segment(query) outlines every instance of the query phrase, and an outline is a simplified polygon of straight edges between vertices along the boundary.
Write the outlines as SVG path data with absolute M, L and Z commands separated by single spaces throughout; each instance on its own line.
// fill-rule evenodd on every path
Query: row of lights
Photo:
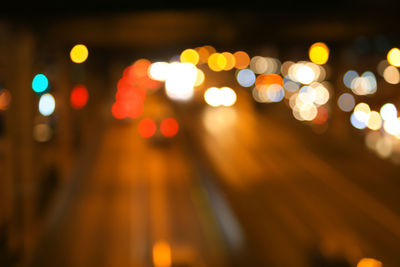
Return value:
M 208 46 L 199 47 L 195 49 L 187 49 L 183 51 L 180 55 L 180 62 L 185 63 L 190 63 L 194 65 L 201 64 L 207 64 L 210 69 L 217 72 L 220 71 L 228 71 L 234 68 L 239 69 L 243 69 L 247 67 L 250 63 L 250 59 L 247 53 L 243 51 L 237 51 L 234 53 L 226 52 L 218 53 L 212 46 L 206 45 Z
M 278 59 L 266 57 L 256 56 L 250 59 L 247 53 L 243 51 L 217 53 L 213 47 L 207 46 L 184 50 L 180 56 L 180 62 L 168 63 L 164 62 L 146 63 L 146 68 L 142 70 L 143 77 L 149 77 L 153 80 L 165 82 L 166 92 L 169 97 L 176 100 L 189 100 L 193 95 L 193 87 L 201 85 L 205 79 L 204 72 L 196 67 L 197 64 L 207 64 L 210 69 L 214 71 L 229 70 L 235 67 L 237 69 L 236 76 L 238 83 L 244 87 L 250 87 L 254 85 L 253 96 L 257 102 L 278 102 L 286 97 L 293 112 L 294 117 L 299 120 L 312 120 L 317 118 L 318 113 L 327 114 L 327 109 L 321 106 L 329 100 L 329 90 L 320 82 L 325 78 L 326 72 L 322 65 L 328 61 L 329 55 L 329 48 L 323 43 L 319 42 L 312 45 L 309 50 L 309 57 L 311 62 L 303 61 L 295 63 L 289 61 L 282 64 Z M 348 71 L 343 78 L 344 83 L 353 93 L 358 95 L 373 94 L 376 90 L 376 79 L 373 73 L 368 71 L 360 75 L 354 71 Z M 231 89 L 226 87 L 220 89 L 213 87 L 205 91 L 204 96 L 206 103 L 212 106 L 232 106 L 236 100 L 236 93 Z M 381 75 L 390 83 L 397 83 L 396 74 L 398 70 L 394 66 L 400 66 L 398 58 L 400 51 L 394 47 L 387 55 L 387 62 L 392 65 L 387 66 Z M 70 101 L 73 108 L 81 108 L 86 104 L 88 97 L 87 89 L 80 85 L 75 87 L 71 93 Z M 41 95 L 39 102 L 39 110 L 43 116 L 51 116 L 55 107 L 55 99 L 49 92 Z M 121 115 L 116 107 L 121 95 L 127 94 L 131 104 L 139 99 L 135 93 L 135 89 L 116 94 L 117 101 L 113 107 L 113 114 L 120 118 L 128 116 L 133 117 L 139 117 L 141 112 Z M 74 63 L 82 63 L 88 58 L 88 50 L 84 45 L 80 44 L 71 48 L 70 57 Z M 35 92 L 40 94 L 46 91 L 48 87 L 48 81 L 46 76 L 42 74 L 37 74 L 32 81 L 32 87 Z M 354 97 L 346 92 L 338 98 L 338 105 L 344 111 L 351 111 L 355 103 Z M 367 128 L 380 128 L 376 124 L 379 120 L 374 112 L 371 112 L 369 122 L 363 121 Z M 362 127 L 358 116 L 352 116 L 352 120 L 358 127 Z M 128 109 L 132 109 L 132 105 L 126 105 L 120 104 Z M 323 96 L 323 101 L 317 98 Z M 123 87 L 121 80 L 119 85 Z M 1 95 L 7 95 L 4 91 Z
M 152 79 L 148 76 L 148 70 L 151 64 L 150 60 L 144 59 L 140 59 L 124 69 L 122 77 L 119 80 L 117 84 L 117 91 L 115 97 L 115 101 L 112 106 L 111 110 L 114 117 L 118 119 L 133 118 L 137 118 L 141 116 L 144 110 L 144 103 L 147 90 L 157 90 L 161 85 L 159 82 Z
M 329 60 L 329 48 L 323 43 L 319 42 L 312 45 L 309 50 L 309 61 L 293 62 L 289 61 L 282 63 L 277 59 L 268 57 L 256 56 L 250 59 L 247 53 L 240 51 L 233 54 L 228 52 L 218 53 L 210 46 L 205 46 L 194 49 L 185 49 L 180 56 L 180 62 L 154 62 L 149 69 L 149 76 L 153 79 L 165 82 L 166 92 L 171 99 L 180 100 L 189 100 L 193 95 L 193 87 L 201 85 L 204 80 L 204 72 L 197 68 L 196 64 L 207 64 L 210 69 L 214 71 L 229 70 L 236 66 L 236 80 L 242 87 L 253 87 L 253 96 L 256 101 L 264 103 L 279 102 L 286 98 L 295 118 L 302 121 L 313 121 L 318 124 L 324 123 L 328 118 L 329 107 L 325 107 L 330 97 L 330 84 L 324 81 L 326 74 L 326 70 L 323 66 Z M 361 75 L 354 71 L 348 71 L 343 78 L 344 85 L 357 95 L 364 95 L 376 93 L 377 88 L 376 76 L 368 70 Z M 204 98 L 206 103 L 213 107 L 222 106 L 232 106 L 236 100 L 236 93 L 230 88 L 225 87 L 221 88 L 212 87 L 204 91 Z M 371 111 L 368 115 L 368 120 L 363 121 L 352 115 L 352 124 L 362 128 L 362 122 L 366 128 L 375 129 L 380 129 L 381 115 L 377 112 Z M 393 73 L 397 73 L 396 60 L 397 50 L 393 49 L 388 54 L 387 60 L 391 65 L 387 66 L 382 74 L 385 80 L 395 83 L 397 79 Z M 340 109 L 347 112 L 352 111 L 355 105 L 355 100 L 353 94 L 345 93 L 339 96 L 337 103 Z M 240 61 L 241 56 L 244 60 Z
M 280 102 L 284 99 L 288 100 L 289 105 L 292 109 L 293 115 L 297 120 L 304 121 L 312 121 L 318 124 L 324 123 L 328 118 L 328 110 L 324 105 L 328 102 L 330 95 L 328 88 L 329 86 L 324 80 L 326 76 L 326 70 L 322 65 L 328 61 L 329 55 L 329 48 L 323 43 L 319 42 L 312 45 L 309 50 L 309 57 L 311 61 L 300 61 L 296 63 L 291 61 L 287 61 L 282 63 L 276 58 L 257 56 L 251 58 L 249 68 L 243 69 L 236 72 L 236 81 L 243 87 L 252 87 L 252 94 L 255 101 L 262 103 Z
M 38 110 L 41 115 L 45 117 L 49 117 L 54 113 L 56 106 L 56 99 L 50 91 L 50 84 L 46 74 L 39 73 L 33 77 L 31 85 L 32 89 L 39 97 L 38 106 Z M 82 84 L 76 84 L 71 91 L 69 99 L 71 107 L 75 109 L 82 109 L 87 104 L 89 97 L 88 89 Z M 50 122 L 47 119 L 45 122 L 41 122 L 35 125 L 33 131 L 33 136 L 36 141 L 41 142 L 46 142 L 51 139 L 53 132 Z M 78 44 L 73 47 L 70 52 L 70 58 L 73 63 L 79 64 L 85 62 L 88 56 L 88 48 L 82 44 Z M 0 93 L 0 109 L 1 107 L 1 103 L 7 100 L 1 100 L 2 98 Z M 11 97 L 10 93 L 8 97 L 7 105 L 9 104 Z
M 351 112 L 350 120 L 351 124 L 354 128 L 362 130 L 367 128 L 371 131 L 366 134 L 365 141 L 368 148 L 374 151 L 380 156 L 384 158 L 395 156 L 394 152 L 396 148 L 400 148 L 400 118 L 396 106 L 392 103 L 386 103 L 380 107 L 379 111 L 372 110 L 368 104 L 363 102 L 356 104 L 354 96 L 350 93 L 342 93 L 339 97 L 337 102 L 338 106 L 342 111 Z M 356 95 L 361 95 L 374 94 L 377 89 L 377 83 L 375 75 L 369 71 L 364 72 L 361 76 L 354 70 L 348 70 L 343 77 L 343 84 Z M 400 67 L 400 50 L 397 48 L 392 48 L 387 54 L 386 59 L 378 63 L 377 70 L 378 74 L 382 76 L 385 81 L 390 84 L 398 84 L 400 81 L 400 73 L 397 67 Z M 399 155 L 400 151 L 396 151 Z
M 142 118 L 138 124 L 138 131 L 141 136 L 145 138 L 150 138 L 154 136 L 156 134 L 157 130 L 157 125 L 155 121 L 153 119 L 149 118 Z M 159 128 L 161 134 L 165 137 L 170 138 L 175 136 L 178 132 L 179 126 L 177 122 L 174 118 L 166 118 L 161 121 Z
M 278 59 L 269 57 L 256 56 L 252 58 L 244 51 L 238 51 L 234 53 L 226 52 L 219 53 L 211 46 L 204 46 L 185 50 L 179 55 L 180 62 L 154 62 L 149 69 L 149 76 L 153 79 L 165 82 L 165 88 L 167 96 L 174 100 L 188 101 L 194 96 L 194 87 L 201 85 L 205 77 L 204 72 L 197 67 L 197 65 L 206 64 L 211 71 L 225 71 L 236 68 L 235 76 L 238 83 L 244 87 L 253 87 L 253 96 L 256 101 L 262 103 L 279 102 L 286 97 L 290 103 L 298 103 L 291 105 L 295 119 L 310 121 L 314 120 L 320 124 L 325 122 L 328 117 L 327 108 L 321 106 L 327 103 L 330 95 L 326 85 L 322 83 L 326 76 L 326 71 L 321 65 L 325 64 L 329 57 L 329 50 L 324 43 L 316 43 L 310 47 L 309 56 L 311 61 L 289 62 L 281 63 Z M 225 87 L 219 88 L 211 87 L 205 90 L 203 97 L 206 103 L 212 107 L 225 106 L 232 106 L 236 101 L 236 93 L 231 88 Z
M 192 90 L 198 76 L 198 70 L 192 63 L 181 63 L 175 62 L 171 63 L 163 62 L 157 62 L 153 63 L 148 60 L 143 58 L 135 61 L 132 65 L 125 68 L 122 75 L 117 84 L 117 91 L 115 95 L 115 101 L 112 106 L 111 111 L 113 116 L 117 119 L 139 119 L 144 113 L 146 94 L 149 92 L 155 92 L 161 88 L 162 82 L 166 82 L 166 88 L 172 89 L 166 91 L 167 95 L 172 98 L 178 100 L 184 100 L 192 94 Z M 138 134 L 144 138 L 151 138 L 157 134 L 157 123 L 151 117 L 144 117 L 138 123 Z M 165 118 L 160 122 L 159 129 L 160 134 L 167 138 L 173 138 L 178 132 L 179 126 L 177 121 L 173 118 Z

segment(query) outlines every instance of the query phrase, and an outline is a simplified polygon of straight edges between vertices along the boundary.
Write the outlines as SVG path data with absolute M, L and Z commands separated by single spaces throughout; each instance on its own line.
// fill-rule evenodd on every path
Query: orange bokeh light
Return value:
M 135 62 L 132 66 L 133 68 L 133 73 L 135 77 L 140 78 L 146 77 L 148 72 L 148 68 L 150 67 L 151 63 L 149 60 L 145 59 L 140 59 L 136 61 Z
M 210 53 L 208 49 L 204 47 L 199 47 L 195 49 L 197 52 L 199 56 L 199 63 L 203 63 L 203 64 L 208 62 L 208 58 L 210 54 Z
M 235 67 L 238 69 L 243 69 L 247 67 L 250 63 L 250 58 L 248 54 L 246 52 L 242 51 L 238 51 L 233 54 L 233 55 L 235 58 Z
M 277 84 L 281 86 L 283 86 L 283 80 L 281 76 L 277 74 L 262 74 L 257 77 L 255 83 L 255 87 L 259 90 L 263 90 L 273 84 Z
M 236 60 L 232 53 L 228 52 L 224 52 L 221 54 L 225 57 L 226 61 L 226 66 L 225 64 L 224 70 L 226 71 L 230 70 L 234 68 L 236 63 Z

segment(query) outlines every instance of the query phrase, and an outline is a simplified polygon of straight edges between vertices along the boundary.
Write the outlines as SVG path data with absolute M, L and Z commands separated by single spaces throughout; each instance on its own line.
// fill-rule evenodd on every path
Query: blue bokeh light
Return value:
M 36 93 L 40 93 L 45 91 L 48 87 L 49 83 L 47 77 L 43 74 L 38 74 L 33 78 L 32 83 L 32 88 Z

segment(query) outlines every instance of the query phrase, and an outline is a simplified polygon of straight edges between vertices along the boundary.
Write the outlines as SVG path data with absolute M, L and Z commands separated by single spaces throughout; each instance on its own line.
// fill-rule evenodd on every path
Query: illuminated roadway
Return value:
M 257 109 L 243 92 L 239 92 L 238 102 L 234 108 L 212 108 L 190 109 L 179 112 L 184 107 L 174 106 L 181 129 L 177 137 L 167 142 L 143 139 L 137 132 L 137 121 L 129 122 L 112 121 L 107 124 L 99 142 L 97 153 L 84 164 L 88 174 L 76 178 L 80 180 L 69 196 L 63 211 L 49 228 L 32 259 L 30 266 L 153 266 L 153 245 L 164 240 L 171 248 L 172 266 L 323 266 L 321 262 L 328 261 L 333 266 L 354 266 L 361 257 L 371 257 L 382 261 L 385 266 L 400 266 L 400 218 L 398 168 L 370 153 L 354 135 L 339 139 L 328 133 L 318 135 L 291 117 L 290 110 L 283 103 Z
M 208 108 L 204 111 L 201 119 L 206 127 L 203 132 L 193 127 L 192 134 L 200 139 L 212 165 L 247 235 L 250 249 L 265 266 L 323 266 L 320 261 L 337 262 L 335 266 L 348 266 L 340 263 L 340 258 L 346 258 L 351 266 L 355 266 L 361 257 L 371 257 L 381 260 L 385 266 L 399 266 L 400 260 L 397 252 L 400 248 L 399 183 L 398 168 L 390 163 L 379 159 L 365 148 L 355 132 L 339 141 L 331 134 L 318 135 L 309 128 L 292 118 L 290 109 L 282 103 L 258 109 L 244 97 L 239 97 L 236 107 L 217 110 Z

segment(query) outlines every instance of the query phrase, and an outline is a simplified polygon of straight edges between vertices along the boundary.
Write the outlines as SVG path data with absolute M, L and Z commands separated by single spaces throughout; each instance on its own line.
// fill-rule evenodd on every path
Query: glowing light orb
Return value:
M 155 267 L 170 267 L 172 264 L 171 248 L 170 246 L 167 242 L 163 241 L 159 241 L 154 244 L 152 254 L 153 252 L 153 263 Z
M 382 262 L 372 258 L 363 258 L 357 263 L 357 267 L 382 267 Z
M 363 95 L 372 94 L 376 92 L 377 88 L 377 84 L 375 75 L 371 72 L 370 71 L 366 71 L 359 77 L 354 78 L 351 83 L 351 88 L 354 93 L 358 95 Z
M 1 89 L 0 92 L 0 110 L 6 110 L 9 106 L 11 102 L 11 94 L 9 90 L 5 89 Z
M 400 67 L 400 49 L 398 48 L 393 48 L 388 52 L 387 57 L 388 63 L 396 67 Z
M 298 111 L 301 118 L 306 121 L 311 121 L 315 119 L 318 113 L 318 110 L 316 106 L 312 104 L 307 103 L 300 106 L 295 107 Z
M 166 93 L 168 97 L 174 100 L 178 100 L 185 101 L 191 99 L 194 93 L 194 86 L 196 82 L 198 72 L 196 66 L 190 63 L 181 63 L 175 62 L 170 64 L 169 64 L 167 77 L 165 85 Z
M 385 81 L 391 84 L 398 84 L 400 81 L 400 75 L 399 71 L 396 67 L 392 66 L 388 66 L 384 69 L 383 73 L 383 77 Z
M 228 71 L 234 68 L 235 64 L 236 64 L 236 60 L 232 53 L 228 52 L 224 52 L 221 54 L 225 57 L 226 61 L 225 68 L 224 66 L 223 70 Z
M 274 84 L 276 84 L 280 86 L 283 86 L 283 79 L 280 75 L 276 74 L 260 74 L 256 79 L 255 83 L 255 87 L 260 90 L 265 90 L 270 86 Z
M 310 47 L 309 52 L 309 57 L 312 62 L 316 64 L 321 65 L 325 64 L 328 60 L 329 56 L 329 50 L 326 44 L 325 44 L 321 42 L 317 42 L 319 43 L 315 43 Z
M 242 51 L 238 51 L 233 54 L 233 55 L 235 58 L 235 67 L 238 69 L 242 69 L 247 68 L 247 67 L 250 63 L 250 58 L 248 54 L 246 52 Z
M 300 85 L 299 83 L 294 81 L 287 77 L 285 77 L 283 81 L 283 85 L 284 89 L 288 91 L 293 93 L 294 92 L 298 91 L 300 87 Z
M 356 117 L 354 113 L 353 112 L 350 118 L 350 121 L 353 127 L 357 128 L 358 129 L 365 129 L 367 125 L 366 124 L 365 122 L 360 120 Z
M 50 140 L 53 134 L 53 131 L 49 125 L 45 123 L 41 123 L 36 125 L 35 125 L 33 129 L 33 138 L 38 142 L 46 142 Z
M 236 78 L 239 84 L 244 87 L 249 87 L 253 85 L 255 83 L 256 77 L 253 71 L 249 69 L 241 69 L 237 74 Z
M 167 77 L 169 63 L 165 62 L 155 62 L 154 64 L 153 62 L 149 68 L 149 75 L 151 79 L 161 81 L 165 81 Z
M 372 111 L 371 113 L 370 111 L 367 122 L 367 127 L 372 130 L 379 130 L 382 126 L 382 119 L 379 113 L 375 111 Z
M 197 69 L 196 82 L 195 80 L 194 86 L 201 86 L 199 85 L 203 84 L 204 80 L 205 80 L 205 76 L 204 72 L 200 69 Z
M 384 123 L 384 129 L 387 133 L 392 135 L 396 135 L 400 134 L 400 121 L 397 117 L 396 119 L 388 120 L 387 119 Z
M 84 107 L 87 103 L 89 98 L 89 94 L 87 88 L 83 85 L 76 85 L 71 92 L 70 99 L 71 106 L 75 109 L 80 109 Z
M 160 125 L 160 130 L 163 135 L 168 138 L 170 138 L 176 135 L 178 132 L 179 127 L 177 122 L 175 119 L 171 118 L 167 118 L 163 120 L 162 121 Z
M 313 70 L 310 66 L 305 65 L 301 65 L 297 70 L 296 77 L 297 81 L 298 81 L 303 84 L 310 84 L 315 78 L 315 74 Z
M 187 49 L 183 51 L 180 56 L 180 61 L 186 63 L 191 63 L 195 65 L 199 62 L 200 57 L 197 51 L 193 49 Z
M 82 63 L 86 61 L 88 57 L 89 53 L 87 48 L 85 45 L 81 44 L 77 44 L 71 49 L 70 54 L 71 61 L 75 63 Z
M 231 88 L 227 87 L 218 88 L 214 87 L 210 87 L 205 91 L 204 95 L 204 99 L 207 104 L 213 107 L 224 106 L 228 106 L 226 107 L 232 106 L 234 105 L 237 99 L 236 93 Z
M 138 131 L 141 136 L 145 138 L 149 138 L 153 136 L 155 134 L 156 130 L 156 124 L 153 119 L 147 118 L 145 118 L 141 120 L 138 125 Z
M 328 120 L 329 114 L 327 109 L 323 106 L 319 106 L 317 109 L 317 115 L 314 119 L 313 122 L 316 124 L 323 124 Z
M 397 118 L 397 109 L 394 104 L 390 103 L 387 103 L 383 105 L 380 110 L 380 114 L 383 120 L 392 120 Z
M 356 71 L 352 70 L 350 70 L 346 72 L 343 77 L 343 81 L 346 87 L 350 89 L 352 89 L 352 85 L 353 81 L 354 80 L 359 77 L 359 75 Z
M 224 70 L 227 64 L 227 60 L 226 60 L 225 56 L 220 53 L 212 53 L 208 59 L 208 65 L 210 69 L 217 72 L 220 71 Z
M 48 87 L 49 83 L 47 77 L 43 74 L 38 74 L 33 78 L 32 83 L 32 88 L 36 93 L 40 93 L 45 91 Z
M 220 105 L 220 98 L 219 89 L 215 87 L 211 87 L 207 89 L 204 94 L 204 99 L 207 104 L 211 106 L 216 107 Z
M 236 103 L 237 97 L 235 91 L 228 87 L 223 87 L 220 89 L 221 99 L 221 105 L 225 106 L 227 107 L 232 106 Z
M 348 93 L 345 93 L 339 96 L 337 103 L 339 107 L 342 111 L 349 112 L 354 108 L 355 104 L 355 100 L 353 96 L 354 95 L 352 95 Z
M 269 86 L 268 87 L 266 91 L 267 96 L 271 102 L 279 102 L 283 99 L 285 95 L 284 90 L 282 86 L 278 84 L 273 84 Z
M 54 98 L 50 93 L 46 93 L 40 97 L 39 104 L 39 112 L 44 116 L 48 116 L 52 114 L 54 112 L 56 103 Z

